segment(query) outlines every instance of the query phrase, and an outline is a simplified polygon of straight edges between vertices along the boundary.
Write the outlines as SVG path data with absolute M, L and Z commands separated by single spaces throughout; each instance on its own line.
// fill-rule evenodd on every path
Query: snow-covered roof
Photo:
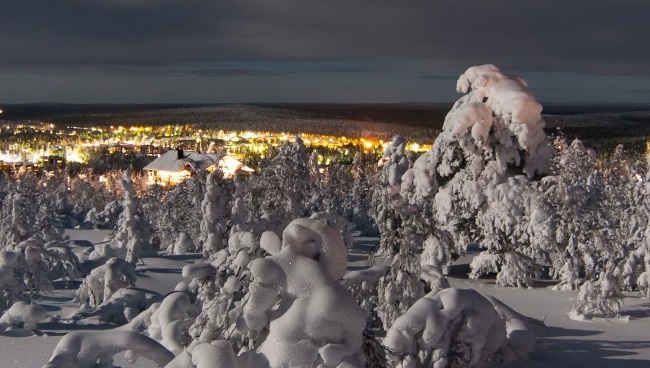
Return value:
M 164 153 L 148 165 L 144 167 L 144 170 L 162 171 L 171 172 L 180 172 L 187 168 L 188 164 L 196 170 L 205 170 L 219 160 L 219 155 L 212 153 L 201 153 L 190 151 L 171 150 Z M 219 162 L 219 166 L 224 168 L 241 169 L 248 171 L 253 171 L 237 160 L 229 156 L 224 156 Z

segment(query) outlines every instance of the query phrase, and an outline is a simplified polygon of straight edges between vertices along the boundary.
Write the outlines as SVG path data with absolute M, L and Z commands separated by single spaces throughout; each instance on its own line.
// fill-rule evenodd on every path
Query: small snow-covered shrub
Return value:
M 511 361 L 517 358 L 524 358 L 535 346 L 535 335 L 526 323 L 525 318 L 493 298 L 486 298 L 474 290 L 449 288 L 436 292 L 432 292 L 420 299 L 403 315 L 396 320 L 388 331 L 383 343 L 389 350 L 388 358 L 392 366 L 409 367 L 434 367 L 438 368 L 455 367 L 481 367 L 491 364 Z
M 189 234 L 185 231 L 181 231 L 178 235 L 176 242 L 167 250 L 169 254 L 180 255 L 195 251 L 196 249 L 195 245 Z
M 0 318 L 0 333 L 8 333 L 14 335 L 23 335 L 32 333 L 36 328 L 37 324 L 48 316 L 47 310 L 43 307 L 27 303 L 22 301 L 18 301 L 11 306 Z
M 153 304 L 163 299 L 159 294 L 148 290 L 130 287 L 126 287 L 119 289 L 107 300 L 102 303 L 92 310 L 88 310 L 86 305 L 83 306 L 71 317 L 76 319 L 96 317 L 99 321 L 115 323 L 120 325 L 125 324 L 131 321 L 142 312 L 146 310 Z
M 126 350 L 128 359 L 134 362 L 139 355 L 156 363 L 158 367 L 164 367 L 174 358 L 173 354 L 152 338 L 132 331 L 109 330 L 102 332 L 93 332 L 77 331 L 66 334 L 56 346 L 50 359 L 42 368 L 87 368 L 91 367 L 102 368 L 113 368 L 113 355 Z
M 22 279 L 22 267 L 21 263 L 25 263 L 22 259 L 22 253 L 8 250 L 2 250 L 0 253 L 0 305 L 3 307 L 8 307 L 16 301 L 20 300 L 24 297 L 23 293 L 26 288 L 26 286 Z
M 92 270 L 88 276 L 84 279 L 77 292 L 75 300 L 82 304 L 88 303 L 92 307 L 96 307 L 109 300 L 114 293 L 121 288 L 134 286 L 137 279 L 134 266 L 130 263 L 120 258 L 112 257 L 103 264 Z
M 620 283 L 615 275 L 602 271 L 597 281 L 586 280 L 580 288 L 576 302 L 570 314 L 571 319 L 582 320 L 594 317 L 617 317 L 622 303 L 623 294 L 620 288 Z
M 183 351 L 184 347 L 188 345 L 190 341 L 188 330 L 190 326 L 194 321 L 195 313 L 195 309 L 187 293 L 180 291 L 176 291 L 166 296 L 162 301 L 157 309 L 153 313 L 150 318 L 150 323 L 147 330 L 150 336 L 155 339 L 161 341 L 162 345 L 172 352 L 176 355 Z

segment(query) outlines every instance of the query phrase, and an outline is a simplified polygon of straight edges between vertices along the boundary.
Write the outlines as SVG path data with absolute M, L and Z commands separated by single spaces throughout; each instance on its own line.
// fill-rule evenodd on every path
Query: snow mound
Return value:
M 153 339 L 135 332 L 113 330 L 105 332 L 87 332 L 77 331 L 69 333 L 60 340 L 48 362 L 41 368 L 77 368 L 100 367 L 113 367 L 113 355 L 123 351 L 127 351 L 127 356 L 134 362 L 138 355 L 147 358 L 156 363 L 159 367 L 163 367 L 174 358 L 174 355 Z
M 37 324 L 48 316 L 47 310 L 41 306 L 29 304 L 22 301 L 18 301 L 11 306 L 0 318 L 0 332 L 5 333 L 9 333 L 13 335 L 27 335 L 36 329 Z

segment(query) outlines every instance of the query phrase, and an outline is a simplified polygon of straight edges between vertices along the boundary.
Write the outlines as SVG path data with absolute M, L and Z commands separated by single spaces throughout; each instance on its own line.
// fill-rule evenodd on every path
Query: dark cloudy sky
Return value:
M 0 0 L 0 103 L 45 102 L 94 103 L 197 102 L 435 102 L 456 100 L 455 80 L 468 66 L 492 63 L 527 80 L 540 100 L 548 102 L 650 102 L 650 1 L 638 0 L 187 0 Z

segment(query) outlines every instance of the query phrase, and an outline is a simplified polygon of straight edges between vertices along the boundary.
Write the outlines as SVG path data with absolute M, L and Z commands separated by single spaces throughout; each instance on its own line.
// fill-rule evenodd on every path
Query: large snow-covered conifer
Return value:
M 449 255 L 442 258 L 446 262 L 472 242 L 478 242 L 487 235 L 481 227 L 481 222 L 490 225 L 498 219 L 486 220 L 499 206 L 489 206 L 489 200 L 500 200 L 504 197 L 491 192 L 510 177 L 521 175 L 534 179 L 548 171 L 553 150 L 544 133 L 544 121 L 541 116 L 541 106 L 535 99 L 523 80 L 503 73 L 494 65 L 483 65 L 469 68 L 458 78 L 457 91 L 465 94 L 455 104 L 446 117 L 442 132 L 435 141 L 431 150 L 420 156 L 403 177 L 400 194 L 410 204 L 417 207 L 417 212 L 431 212 L 434 220 L 430 228 L 451 233 L 456 243 L 456 251 L 440 247 Z M 500 250 L 504 247 L 512 249 L 520 244 L 499 244 L 489 241 L 484 244 L 490 254 L 504 253 Z M 504 268 L 519 267 L 520 262 L 508 262 L 502 255 L 493 259 L 495 263 L 493 269 L 500 270 Z M 528 220 L 522 218 L 521 226 L 528 227 Z M 487 222 L 476 221 L 481 213 Z M 516 280 L 505 284 L 517 284 Z M 528 240 L 520 237 L 517 241 Z M 501 241 L 511 241 L 502 237 Z

